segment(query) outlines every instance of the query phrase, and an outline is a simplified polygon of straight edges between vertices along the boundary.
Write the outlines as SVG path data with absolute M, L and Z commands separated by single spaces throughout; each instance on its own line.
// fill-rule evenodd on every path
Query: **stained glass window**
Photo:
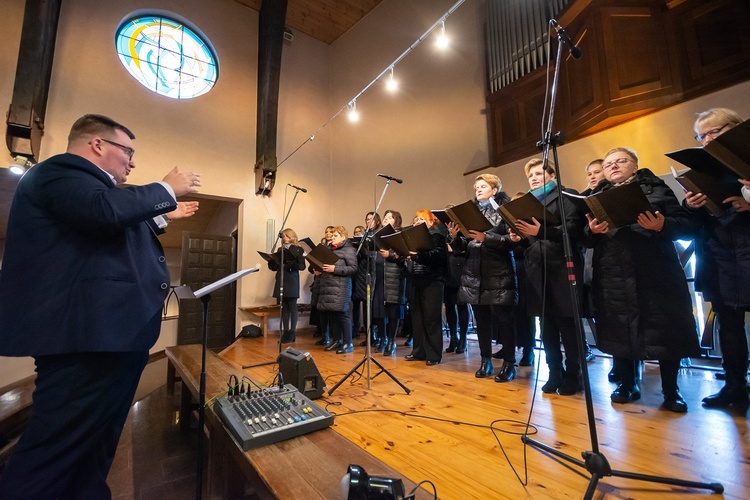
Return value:
M 218 77 L 218 62 L 214 50 L 206 38 L 198 34 L 198 30 L 189 28 L 182 22 L 162 16 L 140 16 L 124 21 L 118 28 L 116 38 L 116 50 L 123 65 L 130 74 L 145 87 L 161 95 L 176 99 L 190 99 L 204 94 L 213 88 Z

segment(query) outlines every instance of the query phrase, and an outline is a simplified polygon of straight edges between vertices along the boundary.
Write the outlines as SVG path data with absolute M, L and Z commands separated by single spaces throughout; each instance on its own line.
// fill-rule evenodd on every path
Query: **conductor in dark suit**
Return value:
M 73 124 L 69 135 L 67 152 L 47 159 L 29 170 L 19 182 L 10 211 L 5 249 L 0 276 L 0 356 L 33 356 L 37 373 L 32 415 L 0 479 L 0 498 L 67 499 L 100 499 L 112 496 L 105 481 L 142 371 L 160 331 L 162 307 L 170 282 L 164 254 L 156 235 L 165 224 L 164 213 L 175 219 L 194 214 L 198 203 L 177 203 L 176 197 L 199 190 L 200 176 L 196 173 L 179 171 L 176 167 L 159 182 L 137 187 L 118 188 L 135 166 L 132 131 L 102 115 L 84 115 Z

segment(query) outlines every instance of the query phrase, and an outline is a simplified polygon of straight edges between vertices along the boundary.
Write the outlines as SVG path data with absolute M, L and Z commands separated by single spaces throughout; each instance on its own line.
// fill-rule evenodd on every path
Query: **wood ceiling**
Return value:
M 383 0 L 288 0 L 286 20 L 286 26 L 292 30 L 303 33 L 317 40 L 330 44 L 347 31 L 379 4 Z M 259 11 L 263 0 L 233 0 L 254 10 Z

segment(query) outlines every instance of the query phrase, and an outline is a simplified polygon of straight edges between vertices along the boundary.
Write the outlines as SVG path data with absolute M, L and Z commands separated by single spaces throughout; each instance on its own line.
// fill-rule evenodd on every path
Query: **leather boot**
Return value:
M 391 356 L 395 355 L 397 346 L 395 339 L 389 341 L 383 351 L 383 355 L 386 356 Z
M 504 360 L 502 367 L 499 373 L 494 378 L 495 382 L 508 382 L 512 380 L 516 377 L 516 370 L 514 361 L 510 361 Z
M 562 383 L 563 381 L 563 371 L 561 367 L 554 368 L 550 366 L 550 373 L 548 381 L 542 386 L 542 392 L 547 394 L 551 393 L 555 393 Z
M 492 363 L 492 358 L 488 357 L 483 357 L 481 361 L 481 365 L 479 369 L 475 374 L 475 378 L 486 378 L 494 373 L 494 367 Z
M 663 390 L 664 402 L 662 406 L 665 409 L 672 412 L 681 413 L 685 413 L 689 410 L 687 404 L 677 389 L 671 389 L 669 390 Z
M 747 409 L 750 403 L 746 388 L 746 383 L 741 386 L 737 385 L 735 386 L 725 385 L 718 393 L 705 397 L 702 401 L 704 407 L 709 408 L 721 408 L 733 405 L 740 409 Z
M 572 375 L 567 372 L 557 390 L 557 393 L 561 395 L 573 395 L 583 390 L 582 382 L 580 374 Z
M 315 345 L 328 346 L 330 343 L 330 339 L 328 336 L 324 336 L 319 340 L 315 342 Z
M 457 345 L 455 352 L 457 354 L 464 354 L 467 350 L 467 340 L 465 335 L 464 334 L 463 338 L 460 338 Z

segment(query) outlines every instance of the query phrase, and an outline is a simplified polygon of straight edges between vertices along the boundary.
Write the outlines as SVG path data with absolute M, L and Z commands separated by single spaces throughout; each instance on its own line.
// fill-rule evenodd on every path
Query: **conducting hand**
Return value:
M 650 230 L 658 232 L 662 230 L 664 226 L 665 220 L 664 216 L 658 211 L 653 212 L 649 211 L 643 213 L 639 214 L 637 221 L 639 225 L 645 229 Z
M 598 219 L 592 217 L 591 214 L 587 213 L 586 216 L 589 226 L 590 230 L 595 234 L 606 234 L 609 228 L 608 226 L 608 222 L 604 221 L 599 223 Z
M 197 193 L 201 184 L 199 173 L 191 172 L 180 172 L 177 166 L 173 168 L 162 180 L 170 185 L 178 197 L 190 193 Z
M 706 195 L 702 193 L 698 193 L 686 192 L 686 203 L 689 207 L 694 208 L 699 208 L 705 205 L 707 199 Z
M 168 213 L 167 215 L 171 220 L 185 218 L 193 216 L 199 207 L 199 201 L 188 201 L 186 202 L 177 202 L 177 208 L 173 211 Z

